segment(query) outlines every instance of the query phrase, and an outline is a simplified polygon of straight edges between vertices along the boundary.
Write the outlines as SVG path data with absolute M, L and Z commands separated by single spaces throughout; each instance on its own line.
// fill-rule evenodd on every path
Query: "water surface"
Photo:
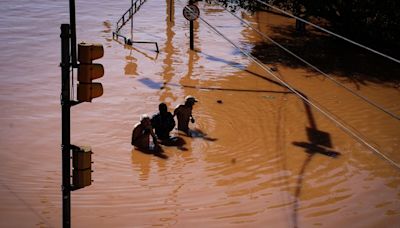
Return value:
M 120 15 L 129 7 L 130 1 L 76 1 L 78 41 L 99 42 L 105 46 L 105 57 L 97 61 L 104 65 L 106 73 L 100 80 L 104 87 L 104 95 L 90 103 L 81 104 L 72 108 L 72 143 L 76 145 L 90 145 L 94 153 L 94 183 L 90 186 L 72 193 L 72 226 L 77 227 L 356 227 L 397 227 L 400 223 L 400 172 L 386 161 L 350 136 L 315 109 L 307 106 L 304 102 L 207 27 L 205 23 L 195 22 L 195 52 L 189 51 L 189 25 L 182 15 L 182 6 L 176 0 L 174 17 L 169 17 L 169 1 L 147 1 L 134 18 L 133 39 L 158 42 L 160 53 L 155 53 L 155 46 L 150 44 L 135 44 L 132 48 L 112 39 L 112 31 Z M 60 227 L 61 223 L 60 76 L 60 24 L 69 22 L 68 2 L 64 1 L 13 1 L 5 0 L 0 3 L 0 136 L 0 227 Z M 394 161 L 399 164 L 400 122 L 376 110 L 317 74 L 301 68 L 293 68 L 277 64 L 277 74 L 326 109 Z M 181 137 L 186 143 L 183 150 L 175 147 L 164 147 L 166 159 L 142 153 L 133 149 L 130 143 L 132 127 L 143 113 L 153 114 L 157 109 L 159 102 L 166 102 L 171 111 L 190 93 L 201 101 L 194 107 L 195 124 L 190 126 L 200 136 L 191 138 L 180 135 L 174 130 L 172 134 Z M 260 38 L 236 19 L 216 6 L 200 4 L 201 16 L 246 50 L 251 51 Z M 400 94 L 397 88 L 372 83 L 360 86 L 359 91 L 398 114 L 400 113 Z M 244 18 L 266 33 L 272 33 L 271 25 L 289 25 L 294 22 L 273 14 L 259 13 L 252 16 L 241 14 Z M 325 150 L 303 148 L 313 142 L 307 133 L 307 128 L 316 134 L 324 131 L 331 143 L 319 146 L 341 155 L 334 157 L 326 155 Z M 121 32 L 130 37 L 129 24 Z M 345 82 L 348 87 L 356 87 L 351 83 Z

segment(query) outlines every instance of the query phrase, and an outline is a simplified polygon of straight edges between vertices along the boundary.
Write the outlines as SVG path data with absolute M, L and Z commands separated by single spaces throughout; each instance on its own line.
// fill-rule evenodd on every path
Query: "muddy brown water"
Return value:
M 168 17 L 168 1 L 147 1 L 134 19 L 133 35 L 136 40 L 157 41 L 160 48 L 159 55 L 152 44 L 138 44 L 130 48 L 112 39 L 111 33 L 118 18 L 129 6 L 129 1 L 107 2 L 77 1 L 77 26 L 78 40 L 101 42 L 105 48 L 105 57 L 98 61 L 104 65 L 106 73 L 101 80 L 105 90 L 104 95 L 90 103 L 81 104 L 72 108 L 72 143 L 78 145 L 90 145 L 94 153 L 94 183 L 90 186 L 72 193 L 72 227 L 386 227 L 398 227 L 400 223 L 400 171 L 345 132 L 314 108 L 310 107 L 287 89 L 276 83 L 275 79 L 210 30 L 204 23 L 195 23 L 195 52 L 188 51 L 189 25 L 182 15 L 182 6 L 176 2 L 173 18 Z M 58 1 L 7 1 L 0 2 L 0 121 L 1 125 L 0 150 L 0 227 L 61 227 L 60 74 L 60 23 L 68 23 L 68 3 Z M 276 74 L 323 107 L 395 162 L 400 165 L 400 122 L 366 104 L 316 73 L 302 68 L 290 68 L 278 63 Z M 197 122 L 189 127 L 196 131 L 194 138 L 179 135 L 174 129 L 172 134 L 181 137 L 185 142 L 184 148 L 164 147 L 166 159 L 142 153 L 133 149 L 130 143 L 131 129 L 142 113 L 155 113 L 159 102 L 166 102 L 171 111 L 189 94 L 200 99 L 193 110 Z M 229 38 L 249 51 L 261 38 L 219 7 L 200 4 L 201 15 Z M 398 115 L 400 114 L 400 92 L 394 87 L 373 83 L 358 85 L 342 81 L 349 87 L 372 99 Z M 273 14 L 259 13 L 252 16 L 241 15 L 265 33 L 272 32 L 271 25 L 291 25 L 293 21 Z M 122 33 L 129 35 L 129 23 Z

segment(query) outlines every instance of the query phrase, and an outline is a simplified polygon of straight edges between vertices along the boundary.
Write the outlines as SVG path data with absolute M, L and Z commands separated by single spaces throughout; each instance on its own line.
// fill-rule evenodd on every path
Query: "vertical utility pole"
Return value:
M 71 107 L 70 94 L 70 69 L 76 68 L 78 67 L 76 49 L 76 33 L 75 10 L 75 0 L 69 0 L 70 20 L 70 24 L 61 24 L 61 66 L 62 70 L 61 87 L 62 134 L 62 183 L 62 220 L 63 228 L 71 228 L 71 166 L 70 162 L 71 156 L 70 131 L 70 111 Z
M 70 48 L 69 44 L 70 32 L 70 26 L 67 24 L 62 24 L 61 27 L 61 72 L 62 76 L 61 81 L 62 84 L 61 93 L 62 125 L 62 143 L 61 147 L 62 151 L 62 218 L 63 228 L 69 228 L 71 225 L 70 220 L 71 214 L 70 195 L 71 188 L 70 175 L 70 111 L 71 106 L 70 101 L 70 77 L 69 79 L 71 63 L 70 62 Z
M 190 22 L 190 50 L 194 50 L 194 23 L 192 19 Z
M 101 83 L 92 83 L 92 80 L 102 77 L 104 73 L 104 67 L 100 64 L 92 64 L 92 60 L 103 57 L 104 51 L 102 44 L 90 44 L 82 43 L 78 45 L 78 51 L 83 55 L 79 58 L 80 66 L 77 62 L 76 46 L 75 15 L 75 0 L 70 0 L 70 24 L 62 24 L 61 27 L 61 92 L 61 104 L 62 132 L 61 131 L 62 142 L 61 148 L 62 156 L 62 228 L 71 228 L 71 191 L 79 189 L 90 185 L 92 181 L 91 178 L 91 149 L 71 145 L 70 129 L 71 121 L 70 111 L 72 106 L 84 102 L 91 102 L 92 98 L 100 97 L 103 93 L 103 89 Z M 77 101 L 71 100 L 70 87 L 71 83 L 70 78 L 70 70 L 79 67 L 78 76 Z M 71 150 L 73 151 L 72 155 L 73 172 L 71 184 Z
M 131 0 L 131 6 L 130 10 L 131 10 L 130 16 L 131 22 L 131 41 L 133 41 L 133 12 L 134 14 L 133 9 L 133 1 L 135 0 Z
M 71 50 L 72 62 L 72 66 L 73 68 L 77 68 L 78 67 L 76 55 L 76 30 L 75 11 L 75 0 L 71 0 L 69 1 L 70 13 L 70 26 L 71 34 L 70 32 L 71 38 Z

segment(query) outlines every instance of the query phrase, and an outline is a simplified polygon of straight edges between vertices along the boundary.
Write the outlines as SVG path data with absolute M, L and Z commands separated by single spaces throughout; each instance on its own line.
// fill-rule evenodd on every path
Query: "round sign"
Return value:
M 195 5 L 186 5 L 183 10 L 183 15 L 187 20 L 192 21 L 198 18 L 200 13 L 199 8 Z

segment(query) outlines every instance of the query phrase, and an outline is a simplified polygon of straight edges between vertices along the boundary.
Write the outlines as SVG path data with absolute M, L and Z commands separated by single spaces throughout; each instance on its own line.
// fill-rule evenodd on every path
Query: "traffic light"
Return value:
M 103 88 L 101 83 L 92 82 L 92 80 L 100 78 L 104 75 L 104 70 L 103 65 L 96 63 L 91 62 L 104 56 L 104 50 L 101 44 L 84 43 L 80 43 L 78 46 L 78 59 L 79 63 L 78 72 L 78 79 L 79 83 L 77 89 L 77 100 L 81 102 L 91 102 L 92 98 L 100 97 L 103 93 Z
M 92 180 L 91 177 L 92 170 L 91 169 L 92 160 L 91 159 L 92 152 L 90 147 L 84 147 L 74 146 L 72 149 L 72 157 L 73 173 L 72 180 L 74 189 L 77 189 L 85 187 L 91 185 Z

